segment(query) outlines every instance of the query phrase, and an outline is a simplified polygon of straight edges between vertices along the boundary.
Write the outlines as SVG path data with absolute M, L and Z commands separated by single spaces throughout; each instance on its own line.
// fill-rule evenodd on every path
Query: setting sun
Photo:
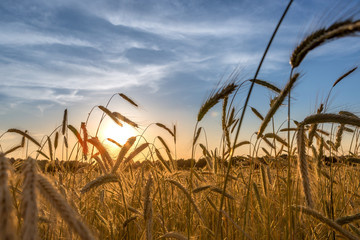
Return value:
M 125 123 L 124 122 L 122 127 L 121 127 L 112 121 L 111 122 L 109 121 L 105 126 L 104 124 L 104 129 L 102 133 L 104 139 L 110 139 L 114 140 L 118 143 L 122 145 L 125 144 L 128 139 L 129 138 L 133 136 L 137 135 L 136 130 L 131 126 Z

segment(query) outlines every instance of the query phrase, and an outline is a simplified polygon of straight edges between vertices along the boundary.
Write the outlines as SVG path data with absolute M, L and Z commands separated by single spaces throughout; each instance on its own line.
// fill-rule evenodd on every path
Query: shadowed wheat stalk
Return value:
M 351 233 L 345 229 L 343 228 L 337 223 L 325 217 L 320 213 L 310 208 L 309 208 L 302 206 L 292 206 L 292 208 L 293 210 L 300 211 L 317 219 L 327 225 L 333 229 L 337 231 L 341 234 L 348 239 L 353 240 L 355 240 L 360 239 Z
M 58 212 L 64 221 L 66 221 L 71 228 L 78 234 L 81 239 L 86 240 L 91 240 L 95 239 L 94 237 L 88 228 L 83 222 L 81 218 L 78 213 L 74 211 L 64 198 L 45 177 L 40 174 L 36 177 L 38 178 L 37 185 L 39 189 L 41 194 L 49 201 Z
M 304 127 L 302 124 L 299 128 L 297 138 L 298 144 L 297 142 L 298 148 L 298 163 L 299 171 L 301 178 L 303 186 L 306 201 L 308 206 L 312 208 L 313 206 L 313 201 L 311 196 L 310 183 L 308 173 L 308 165 L 306 157 L 305 146 L 305 138 L 304 136 L 305 132 Z
M 8 186 L 8 176 L 9 166 L 8 159 L 4 157 L 5 156 L 0 152 L 0 239 L 9 240 L 17 239 L 16 234 L 13 211 L 12 202 Z
M 22 235 L 24 240 L 33 240 L 37 239 L 37 227 L 38 219 L 37 196 L 36 187 L 37 177 L 36 160 L 29 157 L 26 161 L 23 172 L 24 176 L 24 179 L 22 195 L 22 213 L 24 220 L 22 230 Z
M 149 175 L 149 179 L 147 181 L 144 191 L 144 212 L 143 214 L 145 222 L 146 228 L 146 239 L 149 240 L 153 239 L 152 235 L 153 217 L 153 209 L 151 195 L 151 187 L 153 183 L 153 181 L 151 175 Z

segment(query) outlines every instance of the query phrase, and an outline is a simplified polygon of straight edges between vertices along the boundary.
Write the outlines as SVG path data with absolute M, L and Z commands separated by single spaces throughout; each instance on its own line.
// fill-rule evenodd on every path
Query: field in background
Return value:
M 0 145 L 3 134 L 17 134 L 20 138 L 19 145 L 9 149 L 2 149 L 0 160 L 0 239 L 128 239 L 334 239 L 339 238 L 360 239 L 360 197 L 358 190 L 360 183 L 359 131 L 360 118 L 351 112 L 328 113 L 328 100 L 334 87 L 355 71 L 357 67 L 352 68 L 334 82 L 327 98 L 317 108 L 317 112 L 298 121 L 291 120 L 291 92 L 296 82 L 302 79 L 297 69 L 310 51 L 330 41 L 356 34 L 360 31 L 360 21 L 349 18 L 332 22 L 328 25 L 311 33 L 294 49 L 290 59 L 290 73 L 288 83 L 281 88 L 257 77 L 263 61 L 252 79 L 239 83 L 237 71 L 214 90 L 200 108 L 197 116 L 190 160 L 178 160 L 176 152 L 177 130 L 175 125 L 170 127 L 160 123 L 155 123 L 161 133 L 154 139 L 146 139 L 146 129 L 142 135 L 128 138 L 124 144 L 112 139 L 106 139 L 114 144 L 117 155 L 112 156 L 100 137 L 99 129 L 104 118 L 109 118 L 120 126 L 125 124 L 137 129 L 138 123 L 107 107 L 114 96 L 120 97 L 132 107 L 139 107 L 135 100 L 122 93 L 113 95 L 105 106 L 95 106 L 90 112 L 88 118 L 77 128 L 68 123 L 68 111 L 64 111 L 62 124 L 39 142 L 26 132 L 18 129 L 10 129 L 0 136 Z M 218 104 L 222 104 L 222 143 L 215 149 L 209 149 L 206 142 L 201 142 L 199 136 L 205 134 L 201 124 L 209 110 Z M 248 104 L 255 83 L 266 88 L 274 95 L 268 112 L 264 115 Z M 262 122 L 253 139 L 241 139 L 242 122 L 245 114 L 255 114 Z M 280 107 L 288 110 L 287 126 L 275 130 L 274 116 Z M 250 82 L 250 87 L 243 108 L 234 108 L 238 90 L 244 87 L 244 82 Z M 88 129 L 87 124 L 92 111 L 98 107 L 103 113 L 97 129 Z M 11 152 L 37 147 L 35 152 L 26 152 L 26 159 L 15 161 L 7 157 Z M 248 146 L 250 155 L 235 156 L 237 148 Z M 70 138 L 75 139 L 75 144 L 69 146 Z M 350 144 L 344 147 L 345 137 Z M 201 154 L 201 159 L 194 159 L 197 154 Z M 273 37 L 264 53 L 264 59 Z M 142 162 L 135 161 L 140 157 Z

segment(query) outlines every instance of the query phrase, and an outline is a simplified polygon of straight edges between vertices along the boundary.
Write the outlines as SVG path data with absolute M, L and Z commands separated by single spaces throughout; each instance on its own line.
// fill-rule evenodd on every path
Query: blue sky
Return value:
M 57 126 L 61 124 L 64 108 L 69 109 L 69 122 L 79 128 L 81 121 L 85 121 L 88 113 L 94 105 L 104 105 L 114 93 L 121 92 L 131 97 L 140 104 L 140 109 L 135 109 L 119 98 L 115 98 L 108 108 L 122 113 L 140 124 L 143 129 L 151 123 L 161 122 L 169 126 L 177 124 L 179 136 L 179 154 L 188 157 L 192 134 L 198 110 L 210 92 L 222 78 L 226 78 L 235 69 L 239 69 L 239 81 L 251 78 L 275 26 L 287 4 L 286 0 L 200 1 L 167 1 L 163 0 L 135 1 L 110 0 L 100 1 L 40 0 L 18 1 L 2 0 L 0 6 L 0 134 L 11 128 L 27 129 L 38 139 L 52 131 Z M 319 48 L 308 55 L 299 69 L 302 76 L 293 93 L 293 118 L 299 120 L 314 112 L 317 106 L 326 96 L 332 84 L 340 75 L 359 64 L 360 49 L 359 38 L 355 37 L 335 41 Z M 295 0 L 270 50 L 259 77 L 281 87 L 285 85 L 290 71 L 289 60 L 292 51 L 307 33 L 336 20 L 344 14 L 343 8 L 334 7 L 339 1 L 311 0 Z M 344 110 L 359 112 L 358 90 L 360 86 L 360 75 L 357 71 L 333 90 L 329 112 Z M 219 129 L 220 116 L 218 108 L 214 108 L 201 124 L 206 130 L 211 147 L 217 147 L 220 140 Z M 271 93 L 257 86 L 249 104 L 265 115 L 268 109 Z M 249 136 L 258 129 L 260 122 L 248 111 L 243 139 L 248 140 Z M 237 97 L 236 105 L 241 107 L 249 85 L 245 85 Z M 1 145 L 15 145 L 13 136 L 7 135 L 0 140 Z M 277 116 L 280 123 L 286 119 L 284 108 Z M 153 134 L 164 134 L 153 126 Z M 98 122 L 95 112 L 93 124 Z

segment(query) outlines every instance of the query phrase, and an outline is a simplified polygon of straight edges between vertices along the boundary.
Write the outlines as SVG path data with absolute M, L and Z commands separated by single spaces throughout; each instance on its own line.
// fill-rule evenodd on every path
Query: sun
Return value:
M 110 145 L 114 143 L 110 143 L 111 140 L 115 140 L 118 144 L 124 145 L 128 139 L 129 138 L 137 135 L 136 130 L 131 126 L 125 123 L 124 122 L 122 127 L 111 121 L 106 124 L 102 132 L 103 137 L 108 140 Z

